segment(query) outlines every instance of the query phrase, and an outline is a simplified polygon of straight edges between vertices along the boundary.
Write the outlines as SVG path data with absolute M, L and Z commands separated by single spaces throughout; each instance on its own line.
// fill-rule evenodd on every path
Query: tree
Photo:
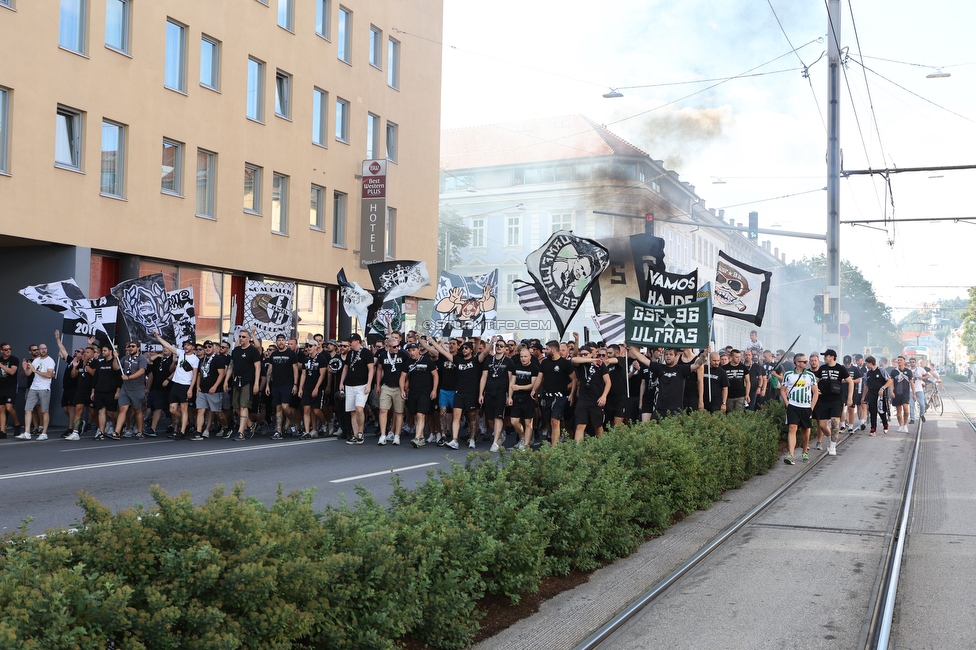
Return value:
M 464 260 L 460 250 L 471 245 L 471 231 L 465 224 L 463 218 L 456 210 L 448 208 L 441 208 L 439 215 L 438 242 L 438 277 L 441 271 L 452 269 L 459 265 Z
M 976 287 L 972 287 L 968 289 L 969 299 L 963 313 L 963 326 L 962 341 L 966 345 L 968 353 L 971 355 L 976 354 Z
M 858 268 L 845 259 L 841 261 L 841 308 L 850 314 L 849 325 L 851 329 L 850 349 L 858 351 L 866 347 L 888 347 L 892 354 L 900 353 L 902 346 L 901 338 L 892 319 L 891 308 L 878 300 L 872 283 L 866 280 Z M 806 258 L 792 263 L 787 267 L 787 276 L 796 288 L 795 293 L 812 296 L 823 291 L 826 284 L 826 256 L 822 255 L 810 259 Z M 806 302 L 811 317 L 800 321 L 812 322 L 812 297 Z

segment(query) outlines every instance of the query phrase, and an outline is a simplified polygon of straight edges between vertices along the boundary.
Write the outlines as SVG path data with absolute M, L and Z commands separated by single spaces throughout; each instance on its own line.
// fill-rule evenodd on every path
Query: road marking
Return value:
M 438 465 L 440 462 L 430 462 L 428 463 L 398 468 L 356 476 L 346 478 L 331 480 L 330 483 L 341 483 L 379 476 L 392 474 L 394 473 L 417 469 Z
M 0 480 L 32 477 L 122 466 L 158 462 L 172 460 L 182 460 L 199 457 L 243 452 L 260 451 L 266 451 L 270 449 L 284 449 L 299 445 L 314 444 L 323 441 L 319 440 L 297 441 L 281 445 L 267 445 L 231 448 L 221 450 L 217 450 L 143 458 L 123 460 L 66 467 L 61 467 L 0 475 Z
M 101 450 L 107 448 L 113 448 L 122 449 L 131 448 L 137 445 L 124 445 L 107 444 L 103 445 L 90 446 L 82 447 L 78 447 L 67 449 L 61 449 L 59 453 L 68 453 L 82 451 Z M 174 442 L 172 440 L 150 440 L 140 441 L 138 446 L 143 446 L 153 444 L 157 444 L 170 442 Z

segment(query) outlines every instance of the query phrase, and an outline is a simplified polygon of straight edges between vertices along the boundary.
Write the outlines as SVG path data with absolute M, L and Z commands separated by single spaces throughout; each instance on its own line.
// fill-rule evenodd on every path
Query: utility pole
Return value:
M 841 23 L 841 0 L 827 0 L 828 12 L 828 128 L 827 161 L 828 172 L 827 185 L 827 281 L 826 294 L 829 301 L 828 313 L 840 315 L 840 252 L 839 248 L 840 210 L 839 186 L 841 161 L 840 156 L 840 103 L 841 49 L 840 45 Z M 839 347 L 840 340 L 837 324 L 825 326 L 825 342 Z

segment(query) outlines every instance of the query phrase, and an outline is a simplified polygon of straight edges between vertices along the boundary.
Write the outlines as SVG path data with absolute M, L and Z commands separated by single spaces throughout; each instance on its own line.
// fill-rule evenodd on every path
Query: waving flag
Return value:
M 186 340 L 195 340 L 195 315 L 193 286 L 185 288 L 167 292 L 168 308 L 173 317 L 176 346 L 181 347 Z
M 396 261 L 369 264 L 368 268 L 373 284 L 374 291 L 378 293 L 382 303 L 410 295 L 430 284 L 430 278 L 425 262 L 400 260 Z
M 743 263 L 720 251 L 715 284 L 713 291 L 713 313 L 745 320 L 758 326 L 762 324 L 772 273 Z
M 624 312 L 626 297 L 647 297 L 647 276 L 651 270 L 666 271 L 664 250 L 665 240 L 646 233 L 641 233 L 626 237 L 616 237 L 600 241 L 609 251 L 610 272 L 601 275 L 598 283 L 593 286 L 591 296 L 596 313 Z
M 657 306 L 628 298 L 626 308 L 626 343 L 630 345 L 671 348 L 697 348 L 702 349 L 708 346 L 708 327 L 707 298 L 687 304 L 671 306 Z
M 535 285 L 521 281 L 516 281 L 515 293 L 517 297 L 520 307 L 527 313 L 545 312 L 547 309 L 546 305 L 536 290 Z
M 626 322 L 624 313 L 611 313 L 607 314 L 600 314 L 593 316 L 593 320 L 605 344 L 619 344 L 624 343 L 625 335 Z
M 23 288 L 19 293 L 32 302 L 49 308 L 61 314 L 64 319 L 63 331 L 67 334 L 82 336 L 97 336 L 104 340 L 113 341 L 117 316 L 117 301 L 110 296 L 92 300 L 85 297 L 84 293 L 72 278 L 60 281 Z
M 596 241 L 579 237 L 567 231 L 560 231 L 551 235 L 546 243 L 539 249 L 529 254 L 525 261 L 529 274 L 533 278 L 536 291 L 545 304 L 556 323 L 558 333 L 561 338 L 586 297 L 609 263 L 609 253 L 606 247 Z
M 642 300 L 652 305 L 673 305 L 693 302 L 697 299 L 696 294 L 698 286 L 698 272 L 696 268 L 687 274 L 676 274 L 653 269 L 649 269 L 647 276 L 646 293 Z
M 175 341 L 174 319 L 169 309 L 168 297 L 162 272 L 137 278 L 123 281 L 111 289 L 111 294 L 119 301 L 119 308 L 128 332 L 130 340 L 143 344 L 156 343 L 154 332 L 158 331 L 164 340 Z
M 443 336 L 487 336 L 494 332 L 497 313 L 497 284 L 498 270 L 495 269 L 489 273 L 476 276 L 462 276 L 445 271 L 441 273 L 438 284 L 430 331 L 442 333 Z
M 344 310 L 349 317 L 355 317 L 359 322 L 364 331 L 373 320 L 375 299 L 373 295 L 361 287 L 357 282 L 347 280 L 344 269 L 340 269 L 337 275 L 337 282 L 340 287 L 341 301 Z
M 288 338 L 291 334 L 295 305 L 294 296 L 296 283 L 270 283 L 251 280 L 246 280 L 245 285 L 244 328 L 248 330 L 255 329 L 259 338 L 274 340 L 280 333 Z

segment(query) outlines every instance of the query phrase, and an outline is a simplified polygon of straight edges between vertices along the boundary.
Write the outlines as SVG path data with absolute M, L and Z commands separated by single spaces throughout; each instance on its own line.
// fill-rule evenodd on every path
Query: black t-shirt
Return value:
M 878 393 L 888 380 L 888 377 L 882 368 L 876 367 L 873 371 L 865 367 L 865 371 L 863 377 L 866 382 L 866 388 L 867 392 L 866 397 L 871 398 L 877 397 Z
M 903 371 L 893 367 L 888 369 L 888 375 L 894 382 L 894 394 L 900 398 L 908 398 L 913 391 L 912 385 L 913 375 L 912 371 L 906 367 Z
M 358 351 L 349 350 L 345 359 L 345 363 L 348 368 L 344 384 L 347 386 L 361 386 L 367 384 L 369 377 L 369 372 L 368 365 L 374 363 L 374 357 L 371 351 L 365 347 L 361 347 Z
M 675 412 L 680 412 L 683 408 L 683 397 L 685 381 L 692 372 L 690 364 L 680 362 L 673 366 L 652 362 L 650 367 L 658 374 L 657 412 L 664 414 Z
M 295 384 L 293 367 L 296 363 L 300 363 L 298 355 L 287 347 L 283 350 L 274 348 L 268 360 L 270 364 L 270 379 L 271 385 L 275 387 L 286 386 L 292 386 Z
M 480 381 L 482 370 L 482 365 L 477 356 L 473 355 L 469 359 L 465 359 L 462 355 L 457 355 L 453 358 L 457 373 L 456 380 L 456 392 L 467 395 L 475 395 L 479 392 Z
M 721 367 L 726 371 L 729 383 L 728 399 L 742 398 L 746 396 L 745 389 L 745 377 L 749 373 L 743 364 L 733 365 L 730 363 Z
M 591 362 L 579 364 L 576 368 L 578 383 L 578 402 L 595 403 L 602 396 L 606 387 L 604 378 L 609 374 L 607 364 L 602 364 L 598 366 Z
M 416 360 L 408 359 L 407 366 L 405 370 L 409 384 L 409 395 L 420 395 L 429 394 L 433 389 L 433 379 L 436 368 L 436 363 L 425 352 Z
M 515 386 L 530 386 L 533 382 L 534 378 L 540 373 L 540 366 L 533 357 L 527 366 L 522 364 L 520 360 L 514 362 Z M 521 390 L 517 392 L 523 392 L 528 395 L 529 391 Z
M 14 370 L 14 374 L 10 374 L 0 369 L 0 389 L 8 390 L 17 389 L 17 376 L 19 368 L 19 361 L 15 356 L 11 355 L 6 361 L 0 361 L 5 366 L 12 366 Z
M 542 383 L 539 392 L 544 395 L 549 394 L 560 394 L 564 396 L 568 396 L 568 392 L 574 367 L 572 363 L 567 359 L 560 357 L 553 359 L 547 357 L 543 359 L 540 365 L 540 370 L 543 375 Z
M 89 366 L 94 372 L 94 377 L 93 381 L 95 391 L 99 393 L 114 393 L 115 390 L 121 387 L 122 380 L 120 371 L 113 368 L 113 360 L 102 357 L 90 361 Z
M 78 382 L 77 377 L 72 377 L 72 373 L 70 371 L 70 362 L 69 362 L 61 378 L 63 394 L 66 395 L 73 396 L 77 389 Z M 3 370 L 0 370 L 0 374 L 2 374 Z
M 825 364 L 819 367 L 814 374 L 818 377 L 819 402 L 829 402 L 833 403 L 846 401 L 848 393 L 848 387 L 842 382 L 850 376 L 846 368 L 840 364 L 836 364 L 832 367 Z
M 200 362 L 198 369 L 200 380 L 200 390 L 208 393 L 217 381 L 220 370 L 226 368 L 226 359 L 221 355 L 214 354 L 208 358 L 205 356 Z
M 441 354 L 437 360 L 436 365 L 438 370 L 439 384 L 439 389 L 447 391 L 456 391 L 457 381 L 457 367 L 452 357 L 448 357 Z
M 706 409 L 711 412 L 721 411 L 720 407 L 722 403 L 722 388 L 729 386 L 728 375 L 722 366 L 712 367 L 710 365 L 706 367 L 704 377 L 705 383 L 703 398 L 705 402 Z
M 239 346 L 234 348 L 231 354 L 233 375 L 238 386 L 252 385 L 255 380 L 254 371 L 254 363 L 261 361 L 261 354 L 253 344 L 246 348 Z
M 760 377 L 764 374 L 763 370 L 759 364 L 754 363 L 748 366 L 748 373 L 750 380 L 750 398 L 756 395 L 759 387 Z
M 80 360 L 77 368 L 76 385 L 75 394 L 84 396 L 86 403 L 91 395 L 94 379 L 91 374 L 86 371 L 86 366 L 83 360 Z M 70 375 L 70 366 L 67 371 Z
M 149 370 L 152 374 L 151 390 L 156 391 L 162 391 L 166 389 L 163 385 L 164 381 L 168 380 L 170 373 L 170 365 L 172 362 L 172 356 L 158 356 L 149 360 Z
M 482 367 L 487 379 L 485 386 L 485 392 L 507 392 L 509 384 L 509 377 L 510 373 L 514 372 L 514 365 L 511 359 L 504 356 L 499 360 L 492 356 L 487 358 Z
M 615 402 L 626 398 L 627 389 L 626 358 L 621 357 L 617 357 L 617 363 L 612 365 L 607 363 L 607 369 L 611 379 L 611 388 L 608 396 L 608 400 Z
M 852 380 L 855 381 L 862 378 L 865 373 L 855 364 L 853 364 L 847 368 L 848 372 Z M 855 383 L 854 392 L 855 395 L 860 395 L 863 390 L 862 382 Z
M 388 349 L 377 355 L 376 359 L 382 368 L 383 372 L 380 385 L 392 388 L 398 388 L 401 374 L 410 360 L 407 354 L 401 351 L 391 353 Z
M 320 375 L 320 365 L 321 353 L 314 356 L 302 355 L 303 359 L 301 362 L 302 367 L 300 374 L 304 393 L 309 394 L 313 391 Z

